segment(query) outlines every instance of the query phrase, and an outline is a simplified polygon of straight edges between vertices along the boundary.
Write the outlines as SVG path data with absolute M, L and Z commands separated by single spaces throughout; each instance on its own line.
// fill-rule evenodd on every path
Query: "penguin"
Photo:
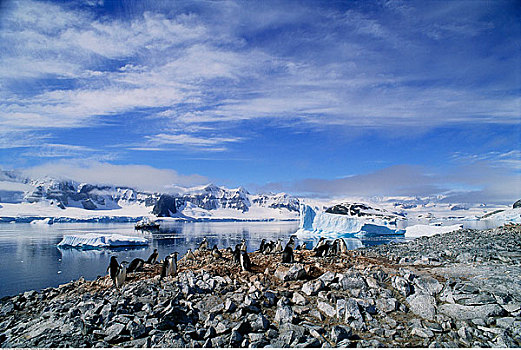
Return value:
M 145 261 L 144 260 L 140 258 L 135 258 L 137 259 L 132 260 L 127 269 L 127 273 L 136 272 L 142 269 L 144 265 Z
M 260 248 L 259 246 L 258 252 L 263 253 L 265 248 L 266 243 L 266 239 L 262 239 L 261 243 L 260 244 Z
M 270 254 L 274 252 L 275 246 L 275 242 L 271 241 L 265 245 L 264 254 Z
M 292 263 L 296 262 L 294 260 L 293 248 L 295 243 L 293 237 L 290 237 L 290 239 L 285 248 L 282 254 L 282 263 Z
M 177 273 L 177 258 L 178 252 L 171 253 L 173 254 L 167 256 L 163 262 L 160 279 L 161 280 L 164 278 L 171 276 L 175 276 Z
M 186 252 L 185 259 L 188 260 L 196 260 L 195 256 L 190 248 L 189 250 L 188 248 L 187 254 Z
M 347 246 L 343 238 L 340 238 L 339 240 L 339 244 L 338 253 L 343 254 L 347 254 L 348 250 Z
M 247 251 L 246 239 L 245 241 L 244 237 L 241 241 L 241 246 L 240 250 L 243 251 Z
M 314 249 L 315 253 L 314 257 L 324 257 L 328 255 L 329 254 L 332 247 L 330 242 L 324 240 L 322 243 L 317 244 L 317 245 Z
M 279 253 L 283 252 L 283 249 L 282 244 L 280 239 L 278 239 L 276 244 L 274 248 L 273 250 L 272 248 L 272 253 Z
M 241 251 L 240 247 L 242 246 L 239 244 L 237 244 L 233 253 L 233 262 L 237 264 L 240 264 Z
M 116 278 L 119 266 L 119 264 L 115 256 L 112 256 L 110 260 L 109 267 L 108 265 L 107 272 L 109 272 L 110 277 L 113 281 L 115 286 L 116 282 Z
M 233 254 L 234 252 L 234 250 L 230 247 L 228 247 L 225 249 L 226 253 Z
M 198 248 L 198 250 L 207 250 L 208 248 L 208 242 L 206 237 L 205 236 L 203 240 L 200 244 Z
M 251 271 L 251 262 L 250 260 L 247 252 L 243 250 L 244 251 L 240 251 L 240 258 L 239 258 L 241 269 L 244 271 Z
M 314 250 L 318 249 L 320 247 L 326 243 L 326 241 L 324 237 L 320 237 L 320 238 L 317 244 L 313 249 Z
M 127 270 L 125 265 L 129 262 L 123 261 L 118 267 L 114 281 L 116 288 L 118 288 L 121 286 L 122 286 L 126 279 Z
M 212 250 L 212 256 L 217 259 L 221 259 L 222 258 L 222 254 L 219 250 L 217 246 L 218 245 L 214 245 L 213 249 Z
M 157 260 L 158 254 L 158 253 L 157 249 L 154 249 L 154 251 L 147 260 L 146 263 L 149 264 L 155 264 Z

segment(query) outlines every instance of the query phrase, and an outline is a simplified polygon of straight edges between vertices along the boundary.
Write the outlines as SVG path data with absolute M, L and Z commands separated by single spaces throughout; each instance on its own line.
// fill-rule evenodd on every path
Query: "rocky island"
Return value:
M 149 266 L 142 272 L 129 274 L 124 285 L 117 291 L 107 275 L 90 282 L 82 279 L 60 286 L 4 298 L 0 302 L 0 347 L 382 347 L 521 347 L 521 225 L 506 225 L 495 229 L 485 230 L 463 230 L 420 238 L 404 243 L 362 248 L 336 256 L 318 257 L 311 250 L 296 250 L 294 264 L 281 264 L 281 254 L 249 253 L 253 269 L 249 273 L 233 263 L 231 254 L 223 249 L 221 258 L 217 258 L 209 251 L 198 252 L 194 259 L 183 258 L 178 263 L 177 277 L 159 278 L 160 265 Z

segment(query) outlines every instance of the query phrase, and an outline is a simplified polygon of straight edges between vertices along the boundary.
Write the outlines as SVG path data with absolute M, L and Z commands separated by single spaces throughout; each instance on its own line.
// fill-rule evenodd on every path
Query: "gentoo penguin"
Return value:
M 282 254 L 282 263 L 294 263 L 294 259 L 293 248 L 295 243 L 293 237 L 291 237 L 284 250 Z
M 205 236 L 203 240 L 200 244 L 198 248 L 198 250 L 207 250 L 208 248 L 208 242 Z
M 219 250 L 217 246 L 218 245 L 214 245 L 213 249 L 212 250 L 212 256 L 217 259 L 221 259 L 222 258 L 222 254 Z
M 323 242 L 319 242 L 315 248 L 314 249 L 315 253 L 315 257 L 324 257 L 331 253 L 330 252 L 330 251 L 332 247 L 330 242 L 324 240 Z
M 265 254 L 269 254 L 273 253 L 273 252 L 275 248 L 275 242 L 271 241 L 269 243 L 265 244 L 264 251 L 263 253 Z
M 241 241 L 241 246 L 240 250 L 243 251 L 247 251 L 246 239 L 245 241 L 244 237 Z
M 146 263 L 151 264 L 155 264 L 157 260 L 158 254 L 158 253 L 157 249 L 154 249 L 154 251 L 147 260 Z
M 264 253 L 265 246 L 266 244 L 266 239 L 262 239 L 261 243 L 260 244 L 260 248 L 259 246 L 258 252 L 263 253 Z
M 249 258 L 248 253 L 245 251 L 240 251 L 240 265 L 242 270 L 245 271 L 251 271 L 251 262 Z
M 129 262 L 124 261 L 120 264 L 119 264 L 114 281 L 116 288 L 118 288 L 123 285 L 124 281 L 125 283 L 127 271 L 125 265 Z
M 116 282 L 116 277 L 119 266 L 119 264 L 115 256 L 112 256 L 110 260 L 109 266 L 108 266 L 107 270 L 109 273 L 111 279 L 112 279 L 115 285 Z
M 144 260 L 140 258 L 135 258 L 137 259 L 132 260 L 127 269 L 127 273 L 136 272 L 142 269 L 144 265 Z
M 233 253 L 233 262 L 237 264 L 240 264 L 241 250 L 241 245 L 239 244 L 237 244 Z

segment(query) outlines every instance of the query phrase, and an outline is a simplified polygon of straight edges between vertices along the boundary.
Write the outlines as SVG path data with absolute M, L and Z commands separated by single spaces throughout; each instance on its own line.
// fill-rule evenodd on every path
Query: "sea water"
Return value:
M 105 274 L 111 256 L 116 256 L 119 262 L 124 261 L 130 262 L 135 258 L 147 259 L 154 249 L 158 249 L 160 259 L 177 250 L 180 259 L 189 249 L 195 249 L 205 236 L 211 248 L 215 244 L 220 248 L 233 247 L 245 238 L 250 252 L 258 249 L 262 239 L 273 240 L 281 239 L 284 243 L 298 228 L 298 221 L 283 221 L 281 222 L 175 222 L 162 225 L 161 232 L 153 233 L 135 231 L 133 223 L 59 223 L 52 225 L 37 225 L 17 223 L 9 224 L 0 224 L 0 297 L 17 294 L 29 290 L 38 290 L 59 285 L 83 277 L 89 281 Z M 133 247 L 114 249 L 88 249 L 66 248 L 57 245 L 65 235 L 86 233 L 115 234 L 144 237 L 151 243 L 144 247 Z M 365 246 L 404 240 L 403 236 L 362 238 L 361 243 Z M 317 242 L 318 236 L 296 244 L 305 243 L 310 248 Z

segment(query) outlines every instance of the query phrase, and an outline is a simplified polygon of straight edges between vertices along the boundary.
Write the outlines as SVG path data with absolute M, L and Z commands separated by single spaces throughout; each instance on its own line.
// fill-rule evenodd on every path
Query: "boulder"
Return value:
M 513 209 L 517 208 L 521 208 L 521 199 L 519 200 L 517 200 L 513 205 Z
M 331 332 L 330 339 L 336 344 L 337 344 L 346 339 L 349 339 L 352 335 L 352 329 L 348 326 L 336 325 L 331 328 Z
M 293 295 L 292 302 L 293 304 L 303 306 L 307 304 L 308 302 L 306 298 L 304 296 L 297 292 L 294 292 Z
M 419 316 L 429 320 L 433 320 L 435 316 L 436 310 L 436 301 L 434 297 L 430 295 L 424 294 L 417 294 L 419 293 L 413 295 L 406 298 L 407 302 L 408 302 L 410 311 Z
M 324 314 L 329 317 L 333 317 L 336 316 L 336 311 L 334 307 L 328 303 L 322 301 L 318 301 L 317 306 L 320 311 Z
M 153 210 L 152 211 L 153 214 L 159 217 L 170 217 L 177 212 L 175 197 L 166 194 L 162 194 L 157 202 L 154 206 Z
M 457 320 L 485 319 L 489 317 L 496 316 L 501 316 L 504 311 L 499 305 L 495 304 L 489 304 L 483 305 L 473 306 L 454 304 L 445 304 L 438 307 L 438 312 L 446 315 Z
M 303 265 L 299 264 L 294 264 L 290 267 L 284 266 L 283 265 L 278 267 L 275 272 L 275 277 L 284 282 L 289 281 L 302 279 L 306 276 L 306 272 Z
M 418 289 L 424 294 L 433 295 L 433 296 L 439 293 L 440 293 L 443 288 L 442 284 L 432 277 L 428 276 L 419 276 L 414 279 L 414 283 L 417 289 Z
M 381 310 L 383 312 L 388 313 L 396 310 L 397 306 L 397 300 L 394 298 L 379 298 L 381 299 L 377 299 L 376 304 L 377 309 Z
M 316 279 L 316 280 L 305 283 L 302 287 L 302 292 L 309 296 L 316 295 L 325 287 L 324 282 L 320 279 Z
M 294 313 L 292 309 L 289 305 L 280 305 L 277 309 L 274 320 L 281 325 L 287 323 L 292 323 L 294 318 Z

